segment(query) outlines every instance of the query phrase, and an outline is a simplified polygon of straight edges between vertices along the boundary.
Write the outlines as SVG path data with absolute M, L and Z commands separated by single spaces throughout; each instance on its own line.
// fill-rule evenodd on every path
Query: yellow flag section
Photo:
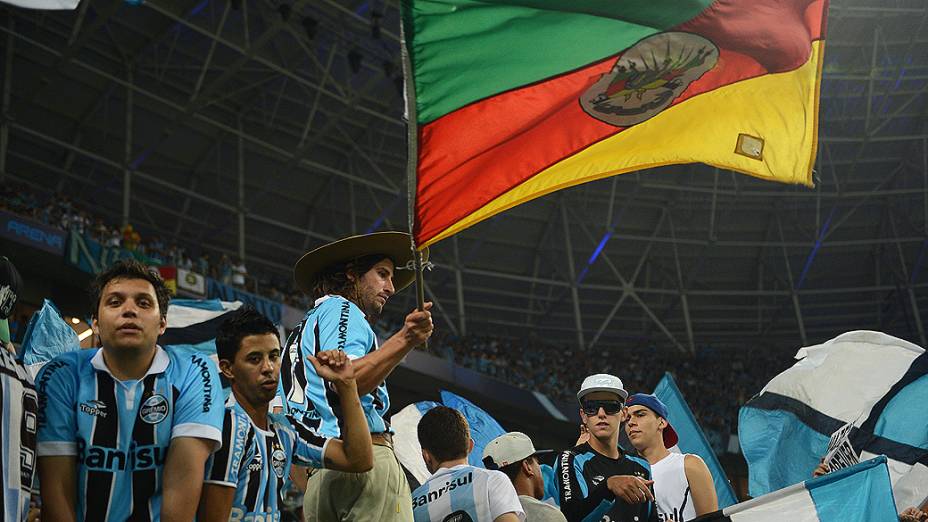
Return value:
M 811 174 L 816 155 L 818 105 L 824 40 L 812 42 L 812 52 L 808 61 L 799 68 L 787 72 L 760 76 L 725 86 L 689 99 L 641 123 L 596 143 L 542 171 L 496 198 L 429 240 L 424 246 L 437 242 L 492 216 L 525 202 L 558 190 L 612 176 L 659 166 L 700 162 L 764 179 L 812 186 Z M 774 173 L 792 172 L 792 178 L 776 177 Z

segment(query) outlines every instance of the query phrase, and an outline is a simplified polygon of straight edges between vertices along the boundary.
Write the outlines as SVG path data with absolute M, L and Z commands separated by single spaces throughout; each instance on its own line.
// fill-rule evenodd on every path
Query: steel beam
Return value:
M 582 349 L 586 346 L 584 341 L 582 316 L 580 309 L 580 302 L 576 279 L 577 275 L 574 264 L 570 227 L 567 215 L 567 208 L 563 197 L 560 204 L 566 252 L 567 262 L 574 316 L 575 325 L 577 336 L 578 348 Z

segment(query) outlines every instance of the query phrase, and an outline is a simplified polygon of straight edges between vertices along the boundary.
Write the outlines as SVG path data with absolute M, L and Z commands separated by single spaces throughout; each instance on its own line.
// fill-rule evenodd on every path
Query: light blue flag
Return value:
M 668 420 L 679 436 L 678 447 L 681 453 L 688 453 L 695 454 L 702 458 L 711 472 L 718 499 L 719 508 L 728 507 L 738 502 L 730 483 L 709 443 L 673 379 L 670 373 L 666 373 L 656 387 L 654 393 L 667 407 L 669 416 Z
M 490 415 L 482 409 L 464 398 L 448 391 L 442 390 L 441 395 L 442 401 L 445 406 L 453 408 L 461 412 L 468 422 L 474 443 L 474 447 L 469 457 L 469 464 L 476 467 L 484 468 L 482 457 L 485 446 L 495 438 L 506 433 L 500 424 Z
M 58 310 L 50 300 L 45 299 L 42 308 L 33 315 L 29 322 L 23 341 L 23 363 L 35 373 L 43 364 L 64 353 L 80 349 L 80 341 L 77 334 L 63 318 Z
M 881 456 L 817 478 L 796 484 L 701 517 L 700 522 L 769 522 L 774 520 L 796 522 L 898 522 L 886 456 Z

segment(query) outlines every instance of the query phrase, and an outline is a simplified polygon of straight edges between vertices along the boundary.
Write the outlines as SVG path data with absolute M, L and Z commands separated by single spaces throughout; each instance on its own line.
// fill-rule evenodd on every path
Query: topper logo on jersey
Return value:
M 133 448 L 128 452 L 112 448 L 93 446 L 87 447 L 85 441 L 78 439 L 78 456 L 80 463 L 90 469 L 112 471 L 129 471 L 153 469 L 164 465 L 167 449 L 159 446 L 138 446 Z
M 139 412 L 139 417 L 145 422 L 149 424 L 157 424 L 163 421 L 167 417 L 169 410 L 168 402 L 164 396 L 156 394 L 145 400 L 141 406 Z
M 452 513 L 443 519 L 442 522 L 473 522 L 473 520 L 467 512 L 463 511 L 457 511 Z
M 98 400 L 92 400 L 79 404 L 79 410 L 83 413 L 97 417 L 106 418 L 108 414 L 106 404 Z

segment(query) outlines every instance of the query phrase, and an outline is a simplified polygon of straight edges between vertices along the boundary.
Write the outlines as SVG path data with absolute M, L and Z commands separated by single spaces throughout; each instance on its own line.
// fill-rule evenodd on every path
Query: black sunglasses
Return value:
M 597 415 L 601 407 L 607 415 L 614 415 L 620 412 L 625 404 L 621 401 L 613 400 L 584 400 L 581 405 L 582 409 L 585 414 L 590 416 Z

